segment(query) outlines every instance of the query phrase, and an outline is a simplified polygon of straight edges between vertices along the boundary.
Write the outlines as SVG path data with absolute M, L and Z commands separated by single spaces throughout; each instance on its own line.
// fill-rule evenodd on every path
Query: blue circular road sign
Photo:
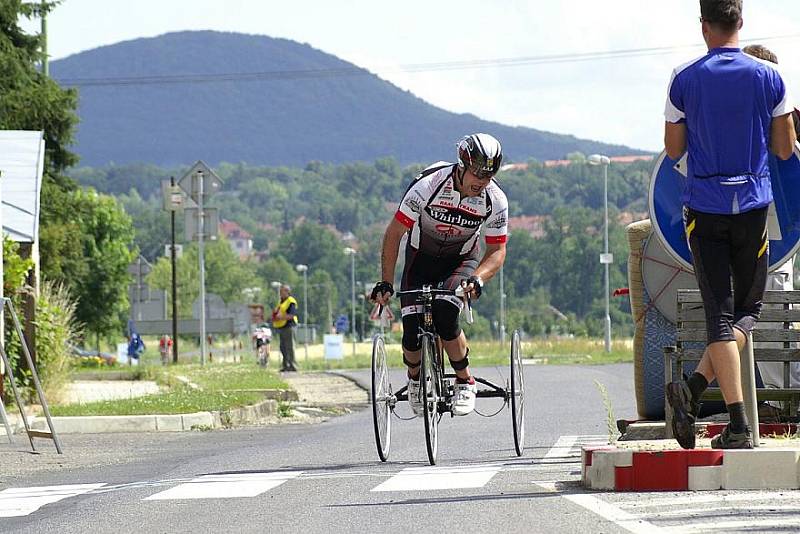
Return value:
M 681 196 L 687 176 L 687 154 L 678 160 L 672 160 L 663 151 L 657 160 L 650 183 L 649 196 L 649 209 L 654 232 L 660 239 L 671 256 L 684 268 L 693 271 L 691 252 L 685 238 L 682 210 Z M 800 247 L 800 145 L 796 145 L 793 156 L 786 162 L 770 155 L 770 170 L 774 201 L 768 216 L 768 231 L 770 239 L 769 264 L 770 271 L 777 269 L 792 257 Z

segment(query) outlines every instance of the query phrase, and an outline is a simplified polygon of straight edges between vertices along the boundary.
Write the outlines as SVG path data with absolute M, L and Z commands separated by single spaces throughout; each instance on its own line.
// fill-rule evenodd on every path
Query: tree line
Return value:
M 222 164 L 215 169 L 225 184 L 211 200 L 222 218 L 235 221 L 253 236 L 255 256 L 242 261 L 221 241 L 213 250 L 218 257 L 207 260 L 210 291 L 220 294 L 226 302 L 244 300 L 247 288 L 258 287 L 255 299 L 272 303 L 272 281 L 289 282 L 300 295 L 302 279 L 293 266 L 301 263 L 309 266 L 309 322 L 326 325 L 331 315 L 348 314 L 350 307 L 350 262 L 342 250 L 347 246 L 356 247 L 355 274 L 359 296 L 370 289 L 379 276 L 379 254 L 383 232 L 408 184 L 425 165 L 400 166 L 393 158 L 373 162 L 336 165 L 312 162 L 302 168 L 248 166 L 244 164 Z M 527 162 L 527 168 L 502 172 L 496 179 L 509 198 L 510 216 L 543 215 L 544 236 L 533 236 L 523 229 L 512 231 L 504 274 L 509 328 L 518 326 L 533 334 L 556 332 L 601 335 L 604 311 L 603 276 L 599 258 L 603 245 L 603 177 L 600 169 L 587 166 L 581 154 L 571 154 L 571 165 L 551 167 L 536 161 Z M 169 264 L 163 256 L 165 244 L 169 242 L 168 213 L 162 209 L 161 182 L 187 172 L 185 168 L 163 169 L 148 165 L 128 165 L 99 168 L 77 168 L 69 175 L 77 181 L 115 196 L 133 220 L 136 244 L 143 255 L 157 264 L 150 281 L 157 287 L 169 289 Z M 652 163 L 640 162 L 609 167 L 610 247 L 616 258 L 611 270 L 611 288 L 627 286 L 627 244 L 619 214 L 646 212 L 646 190 Z M 190 244 L 180 264 L 180 307 L 185 313 L 199 293 L 196 280 L 196 247 Z M 480 334 L 496 333 L 500 313 L 499 282 L 493 281 L 477 309 L 481 318 L 473 329 Z M 617 333 L 631 333 L 631 323 L 626 300 L 615 300 L 611 317 Z
M 162 168 L 146 164 L 91 168 L 78 166 L 78 156 L 69 150 L 76 124 L 77 91 L 62 88 L 39 72 L 40 38 L 23 33 L 18 25 L 18 17 L 32 15 L 43 5 L 11 0 L 0 5 L 0 129 L 44 130 L 47 150 L 41 202 L 40 239 L 42 277 L 61 284 L 75 300 L 75 318 L 86 338 L 119 337 L 129 310 L 127 265 L 139 254 L 156 263 L 150 282 L 166 289 L 167 267 L 161 256 L 169 239 L 169 218 L 161 206 L 161 183 L 171 176 L 181 177 L 187 168 Z M 356 247 L 355 276 L 360 294 L 370 289 L 379 276 L 379 252 L 383 230 L 410 181 L 430 161 L 404 167 L 391 157 L 374 161 L 334 165 L 314 160 L 301 168 L 250 166 L 243 163 L 224 163 L 214 169 L 226 183 L 212 201 L 223 218 L 235 221 L 252 234 L 257 256 L 241 262 L 222 240 L 208 247 L 209 289 L 230 303 L 250 298 L 272 305 L 272 281 L 289 282 L 300 293 L 302 279 L 294 266 L 301 263 L 309 266 L 309 321 L 321 324 L 349 310 L 350 264 L 342 249 L 346 246 Z M 585 165 L 580 154 L 572 154 L 572 165 L 552 167 L 531 159 L 525 168 L 501 173 L 497 180 L 509 197 L 510 216 L 544 215 L 544 237 L 535 238 L 523 230 L 512 231 L 505 273 L 509 328 L 519 326 L 533 334 L 555 332 L 597 335 L 602 331 L 602 271 L 598 259 L 602 246 L 602 171 Z M 610 236 L 616 261 L 611 270 L 612 287 L 626 286 L 627 250 L 619 212 L 645 212 L 649 162 L 609 167 Z M 189 244 L 179 265 L 181 314 L 186 314 L 198 291 L 194 245 Z M 472 328 L 478 334 L 490 335 L 500 314 L 499 284 L 493 280 L 477 308 L 480 318 Z M 631 332 L 626 301 L 614 301 L 613 322 L 619 333 Z M 442 160 L 453 159 L 450 140 L 442 140 Z

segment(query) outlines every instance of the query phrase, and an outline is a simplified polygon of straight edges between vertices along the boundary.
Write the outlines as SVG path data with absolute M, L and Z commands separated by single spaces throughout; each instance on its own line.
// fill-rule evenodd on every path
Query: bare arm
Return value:
M 685 123 L 677 123 L 665 122 L 665 136 L 664 141 L 667 154 L 673 160 L 677 159 L 683 155 L 687 148 L 686 133 L 686 127 Z
M 778 117 L 774 117 L 772 121 L 771 128 L 770 150 L 778 157 L 783 160 L 789 159 L 792 155 L 796 137 L 792 115 L 792 112 Z
M 487 244 L 484 255 L 479 265 L 473 274 L 480 277 L 485 282 L 489 280 L 497 273 L 504 263 L 506 254 L 506 243 L 501 243 L 497 244 Z
M 406 233 L 408 229 L 394 217 L 387 227 L 385 232 L 382 246 L 381 261 L 381 272 L 382 280 L 388 282 L 393 283 L 399 248 L 402 237 Z

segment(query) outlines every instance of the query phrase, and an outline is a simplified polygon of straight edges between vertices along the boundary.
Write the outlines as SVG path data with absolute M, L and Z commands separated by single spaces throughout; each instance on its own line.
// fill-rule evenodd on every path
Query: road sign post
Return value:
M 200 283 L 200 355 L 201 366 L 205 364 L 206 346 L 205 280 L 204 246 L 206 227 L 205 228 L 206 215 L 204 209 L 204 201 L 222 187 L 222 181 L 203 161 L 198 161 L 179 181 L 180 186 L 197 205 L 197 229 Z

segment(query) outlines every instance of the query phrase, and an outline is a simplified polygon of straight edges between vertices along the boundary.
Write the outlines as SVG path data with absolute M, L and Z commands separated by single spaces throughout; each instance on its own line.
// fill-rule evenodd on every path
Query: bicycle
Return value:
M 432 289 L 430 285 L 419 289 L 397 292 L 397 296 L 415 295 L 417 304 L 423 307 L 423 318 L 419 333 L 422 348 L 420 377 L 427 456 L 431 465 L 435 465 L 438 451 L 438 425 L 445 412 L 453 415 L 452 408 L 454 393 L 453 381 L 457 375 L 445 372 L 443 352 L 433 321 L 432 306 L 434 298 L 440 294 L 464 298 L 463 289 L 451 290 Z M 408 400 L 406 385 L 393 394 L 389 379 L 384 338 L 380 333 L 373 337 L 371 402 L 373 411 L 373 425 L 379 458 L 383 463 L 388 460 L 391 442 L 391 414 L 401 418 L 395 411 L 396 403 Z M 524 377 L 522 368 L 520 334 L 516 329 L 512 335 L 510 361 L 510 379 L 503 388 L 486 379 L 474 376 L 476 382 L 487 387 L 478 391 L 477 398 L 502 398 L 504 403 L 494 416 L 510 404 L 516 456 L 522 456 L 524 448 Z M 467 322 L 472 323 L 471 302 L 466 298 Z
M 265 368 L 267 367 L 269 358 L 269 344 L 265 343 L 257 346 L 257 352 L 258 360 L 260 367 Z

